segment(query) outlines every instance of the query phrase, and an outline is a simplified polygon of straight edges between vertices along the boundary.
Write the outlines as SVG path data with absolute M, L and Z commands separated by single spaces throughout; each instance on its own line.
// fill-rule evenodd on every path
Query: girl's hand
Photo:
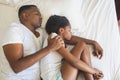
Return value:
M 96 74 L 93 74 L 94 79 L 96 80 L 100 79 L 104 77 L 103 73 L 99 70 L 95 68 L 94 67 L 95 73 Z

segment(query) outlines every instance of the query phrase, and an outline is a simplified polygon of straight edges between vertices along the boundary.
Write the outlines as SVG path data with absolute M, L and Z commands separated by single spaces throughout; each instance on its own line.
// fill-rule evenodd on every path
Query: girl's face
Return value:
M 72 35 L 71 32 L 71 26 L 69 25 L 64 28 L 61 28 L 59 32 L 60 35 L 63 39 L 70 40 Z

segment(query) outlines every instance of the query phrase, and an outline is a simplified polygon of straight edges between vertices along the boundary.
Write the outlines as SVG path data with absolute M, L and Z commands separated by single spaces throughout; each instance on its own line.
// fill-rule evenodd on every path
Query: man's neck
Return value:
M 29 24 L 21 23 L 26 27 L 37 37 L 41 36 L 40 35 L 39 32 L 37 32 L 35 27 Z
M 21 23 L 26 27 L 27 27 L 30 31 L 35 32 L 35 30 L 34 26 L 31 25 L 27 23 Z

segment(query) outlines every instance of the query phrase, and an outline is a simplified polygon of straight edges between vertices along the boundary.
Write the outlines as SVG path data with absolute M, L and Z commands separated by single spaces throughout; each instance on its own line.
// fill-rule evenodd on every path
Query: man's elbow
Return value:
M 18 73 L 22 71 L 17 67 L 15 66 L 11 66 L 11 67 L 13 71 L 13 72 L 17 74 Z

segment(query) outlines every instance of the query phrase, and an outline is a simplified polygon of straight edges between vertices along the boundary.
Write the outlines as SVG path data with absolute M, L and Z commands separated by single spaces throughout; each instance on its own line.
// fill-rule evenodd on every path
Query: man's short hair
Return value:
M 20 7 L 18 11 L 18 15 L 20 18 L 20 16 L 23 12 L 32 8 L 34 7 L 38 8 L 37 7 L 36 5 L 24 5 Z

